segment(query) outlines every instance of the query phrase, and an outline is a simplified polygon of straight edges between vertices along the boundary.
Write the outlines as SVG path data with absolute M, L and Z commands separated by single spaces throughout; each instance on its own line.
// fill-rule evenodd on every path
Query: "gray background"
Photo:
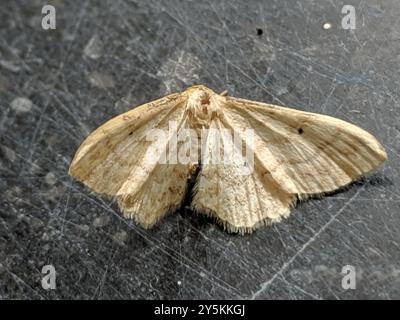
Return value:
M 290 298 L 297 299 L 400 298 L 399 202 L 400 120 L 399 106 L 400 24 L 400 4 L 399 0 L 323 1 L 319 0 L 293 1 L 271 0 L 263 1 L 53 1 L 57 10 L 57 30 L 41 30 L 41 8 L 47 1 L 24 1 L 2 0 L 0 6 L 0 298 L 100 298 L 189 298 Z M 116 204 L 109 199 L 98 197 L 68 176 L 67 171 L 74 152 L 90 131 L 112 117 L 135 106 L 172 92 L 179 91 L 193 84 L 204 84 L 217 91 L 228 90 L 231 95 L 332 115 L 359 125 L 374 134 L 385 146 L 390 159 L 376 173 L 345 190 L 325 198 L 301 203 L 293 210 L 290 218 L 277 225 L 261 228 L 250 236 L 228 235 L 210 219 L 195 215 L 185 207 L 166 218 L 151 230 L 145 230 L 120 216 Z M 352 31 L 341 29 L 342 4 L 353 4 L 357 11 L 357 29 Z M 40 286 L 42 266 L 53 264 L 57 272 L 57 290 L 47 291 Z M 343 290 L 340 270 L 347 264 L 355 266 L 357 273 L 357 290 Z M 328 31 L 322 27 L 327 21 L 333 25 Z M 263 34 L 258 36 L 255 28 L 263 28 Z

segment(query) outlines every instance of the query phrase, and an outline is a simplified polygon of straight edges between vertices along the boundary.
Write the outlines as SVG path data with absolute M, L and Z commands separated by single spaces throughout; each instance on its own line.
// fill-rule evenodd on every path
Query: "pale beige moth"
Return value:
M 289 216 L 290 210 L 297 200 L 332 192 L 373 171 L 386 160 L 387 156 L 383 147 L 372 135 L 357 126 L 330 116 L 296 110 L 275 105 L 247 100 L 216 93 L 204 86 L 196 85 L 180 93 L 175 93 L 137 107 L 106 122 L 89 135 L 77 151 L 70 166 L 69 173 L 95 192 L 116 198 L 124 216 L 131 218 L 144 227 L 151 227 L 169 212 L 173 212 L 180 207 L 187 191 L 188 180 L 197 171 L 197 178 L 191 205 L 194 212 L 212 216 L 229 231 L 247 233 L 262 225 L 280 221 Z M 168 131 L 174 122 L 177 135 L 188 129 L 197 134 L 193 139 L 199 139 L 197 154 L 207 155 L 212 150 L 223 153 L 225 140 L 214 136 L 216 131 L 229 130 L 241 143 L 236 151 L 244 156 L 245 149 L 250 148 L 253 155 L 252 170 L 245 174 L 237 174 L 237 164 L 210 161 L 203 163 L 201 157 L 188 161 L 167 161 L 173 151 L 188 153 L 187 146 L 181 141 L 171 147 L 171 135 L 154 146 L 154 141 L 148 139 L 148 133 L 153 129 Z M 246 132 L 250 128 L 253 134 L 249 142 Z

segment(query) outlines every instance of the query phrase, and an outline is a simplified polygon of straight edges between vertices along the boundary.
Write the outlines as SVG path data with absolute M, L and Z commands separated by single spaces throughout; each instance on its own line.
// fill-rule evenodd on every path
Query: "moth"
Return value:
M 281 221 L 285 217 L 289 216 L 290 210 L 297 200 L 332 192 L 373 171 L 387 159 L 385 149 L 372 135 L 357 126 L 330 116 L 296 110 L 280 106 L 237 98 L 217 93 L 202 85 L 195 85 L 180 93 L 175 93 L 137 107 L 106 122 L 89 135 L 77 150 L 68 173 L 97 193 L 116 198 L 124 216 L 131 218 L 144 227 L 151 227 L 168 213 L 180 207 L 187 191 L 189 179 L 197 173 L 191 206 L 193 211 L 214 217 L 229 232 L 249 233 L 259 226 Z M 227 154 L 231 161 L 222 158 Z

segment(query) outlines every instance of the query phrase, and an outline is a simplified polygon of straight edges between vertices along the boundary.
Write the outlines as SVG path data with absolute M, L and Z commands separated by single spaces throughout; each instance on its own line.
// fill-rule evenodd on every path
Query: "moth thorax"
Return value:
M 218 113 L 219 109 L 218 97 L 216 94 L 201 90 L 196 90 L 190 94 L 188 98 L 186 110 L 189 120 L 190 124 L 195 128 L 209 128 L 212 119 L 216 117 Z

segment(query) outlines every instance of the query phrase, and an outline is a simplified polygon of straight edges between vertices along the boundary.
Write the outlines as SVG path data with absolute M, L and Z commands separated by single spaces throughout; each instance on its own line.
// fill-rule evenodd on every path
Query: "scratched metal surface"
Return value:
M 399 75 L 400 55 L 400 3 L 396 0 L 346 1 L 356 7 L 357 29 L 352 32 L 341 28 L 341 1 L 335 1 L 172 1 L 54 1 L 57 12 L 57 30 L 41 30 L 41 7 L 49 1 L 1 1 L 0 15 L 0 298 L 137 299 L 249 298 L 300 299 L 400 298 L 400 204 L 399 180 L 400 156 L 400 79 Z M 386 147 L 390 159 L 375 174 L 343 191 L 325 198 L 301 203 L 292 212 L 291 217 L 278 225 L 262 228 L 249 236 L 229 235 L 211 221 L 184 208 L 166 218 L 151 230 L 145 230 L 122 218 L 115 203 L 108 199 L 96 196 L 68 176 L 67 170 L 74 152 L 88 133 L 105 121 L 131 107 L 200 82 L 220 92 L 226 89 L 233 95 L 332 115 L 359 125 L 374 134 Z M 45 291 L 41 286 L 41 267 L 53 264 L 57 272 L 56 290 Z M 356 290 L 343 290 L 340 271 L 344 265 L 353 265 L 357 271 Z M 321 26 L 329 21 L 333 28 L 326 30 Z M 263 28 L 263 35 L 258 35 L 255 28 Z

